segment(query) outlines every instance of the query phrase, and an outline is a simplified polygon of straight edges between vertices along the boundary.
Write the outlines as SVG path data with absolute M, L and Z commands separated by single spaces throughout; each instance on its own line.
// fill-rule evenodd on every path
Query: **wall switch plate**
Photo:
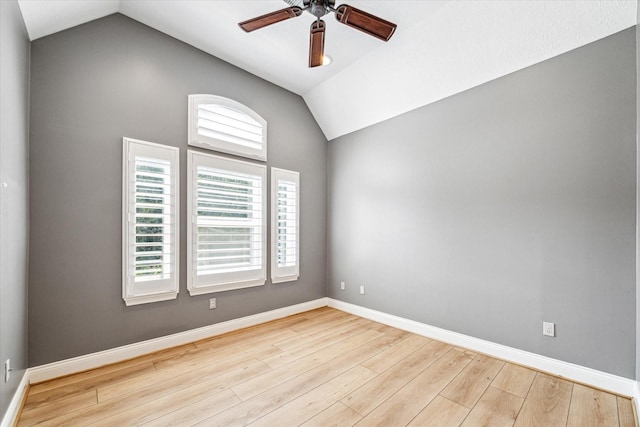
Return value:
M 9 381 L 10 377 L 10 373 L 12 370 L 10 366 L 10 359 L 7 359 L 4 364 L 4 381 L 5 383 Z
M 555 324 L 550 322 L 544 322 L 543 320 L 543 334 L 544 336 L 548 336 L 555 337 Z
M 209 309 L 213 309 L 217 308 L 217 303 L 216 298 L 210 298 L 209 301 Z
M 342 281 L 340 283 L 340 288 L 341 290 L 345 290 L 345 283 L 346 282 Z
M 365 293 L 365 287 L 366 286 L 362 285 L 360 287 L 360 294 L 364 295 Z

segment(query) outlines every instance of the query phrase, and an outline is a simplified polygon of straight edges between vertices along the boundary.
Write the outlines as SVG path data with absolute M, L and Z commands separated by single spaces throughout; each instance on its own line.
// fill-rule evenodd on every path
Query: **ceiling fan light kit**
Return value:
M 286 8 L 244 21 L 237 24 L 247 33 L 292 18 L 300 16 L 305 10 L 317 18 L 312 24 L 310 30 L 309 68 L 323 66 L 325 32 L 326 26 L 324 21 L 320 18 L 331 12 L 335 13 L 337 21 L 341 23 L 384 41 L 388 41 L 394 33 L 397 27 L 395 24 L 358 9 L 345 4 L 335 8 L 335 0 L 303 0 L 303 7 L 293 6 Z M 291 5 L 291 1 L 286 1 Z

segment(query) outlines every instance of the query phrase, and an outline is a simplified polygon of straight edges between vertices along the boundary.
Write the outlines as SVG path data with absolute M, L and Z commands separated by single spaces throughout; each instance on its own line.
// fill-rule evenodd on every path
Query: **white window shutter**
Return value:
M 189 180 L 188 185 L 188 213 L 190 220 L 188 235 L 188 288 L 191 295 L 201 294 L 264 285 L 266 278 L 266 213 L 266 194 L 265 190 L 266 166 L 190 151 L 188 155 Z
M 178 174 L 179 152 L 177 148 L 127 138 L 123 138 L 123 297 L 127 306 L 176 298 L 178 291 L 178 252 L 179 248 L 178 195 Z
M 299 173 L 272 167 L 271 172 L 271 273 L 272 283 L 279 283 L 297 280 L 299 276 L 299 212 L 300 184 Z
M 188 144 L 208 149 L 264 161 L 267 159 L 267 122 L 254 111 L 242 104 L 230 99 L 213 95 L 189 95 Z

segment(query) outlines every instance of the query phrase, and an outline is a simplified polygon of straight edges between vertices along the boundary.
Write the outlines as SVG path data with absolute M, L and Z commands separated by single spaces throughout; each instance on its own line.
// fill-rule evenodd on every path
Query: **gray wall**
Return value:
M 327 143 L 302 98 L 121 15 L 114 15 L 32 42 L 31 151 L 31 247 L 29 293 L 29 362 L 32 366 L 102 350 L 319 298 L 326 293 L 326 165 Z M 252 108 L 268 121 L 268 165 L 301 172 L 301 278 L 294 282 L 215 294 L 189 297 L 186 286 L 186 196 L 181 199 L 181 230 L 180 295 L 176 300 L 126 308 L 121 297 L 121 232 L 122 136 L 181 147 L 181 194 L 186 195 L 187 94 L 210 93 L 231 98 Z M 218 297 L 218 309 L 208 310 L 208 297 Z
M 329 190 L 328 234 L 329 296 L 338 299 L 498 343 L 634 379 L 635 375 L 636 302 L 635 286 L 636 109 L 635 28 L 631 29 L 329 143 Z M 556 338 L 542 337 L 542 320 L 556 322 Z M 358 285 L 366 285 L 366 295 L 358 295 Z M 339 281 L 345 281 L 348 289 L 340 291 Z
M 636 124 L 637 128 L 636 153 L 637 158 L 636 163 L 636 215 L 637 219 L 636 224 L 636 307 L 636 380 L 640 381 L 640 229 L 637 224 L 640 224 L 640 126 L 637 125 L 640 124 L 640 88 L 636 87 Z M 640 82 L 640 31 L 637 31 L 636 25 L 636 64 L 637 82 Z M 640 22 L 640 1 L 638 1 L 638 7 L 637 14 L 638 22 Z
M 29 57 L 30 43 L 17 1 L 0 1 L 0 225 L 0 374 L 0 420 L 3 417 L 27 366 L 27 280 L 29 208 L 28 203 L 28 113 L 29 87 Z M 9 382 L 4 383 L 4 362 L 10 358 L 14 371 Z

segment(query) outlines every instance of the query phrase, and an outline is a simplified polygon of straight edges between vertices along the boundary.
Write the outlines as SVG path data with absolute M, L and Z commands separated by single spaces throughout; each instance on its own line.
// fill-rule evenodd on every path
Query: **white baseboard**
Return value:
M 21 407 L 22 402 L 25 397 L 29 383 L 29 369 L 27 369 L 24 374 L 4 415 L 0 423 L 0 427 L 12 427 L 16 422 L 18 418 Z
M 327 306 L 327 297 L 266 312 L 227 321 L 183 332 L 90 354 L 48 364 L 30 368 L 30 383 L 32 384 L 114 363 L 168 348 L 181 345 L 244 328 L 300 313 L 318 308 Z
M 485 354 L 504 360 L 529 367 L 571 380 L 622 395 L 636 398 L 636 403 L 640 403 L 640 397 L 637 381 L 596 370 L 510 347 L 465 335 L 411 320 L 388 314 L 360 306 L 329 298 L 328 306 L 365 318 L 397 328 Z
M 640 426 L 640 381 L 637 381 L 636 384 L 635 389 L 635 393 L 633 397 L 633 404 L 634 414 L 636 417 L 636 426 Z

